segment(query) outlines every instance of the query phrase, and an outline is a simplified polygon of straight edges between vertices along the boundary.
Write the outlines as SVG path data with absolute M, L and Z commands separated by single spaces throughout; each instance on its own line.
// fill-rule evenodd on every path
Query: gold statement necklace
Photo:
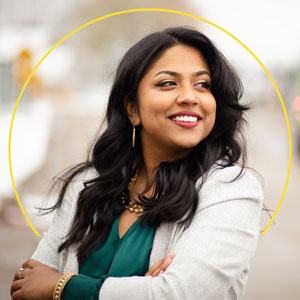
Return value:
M 140 205 L 136 204 L 136 202 L 132 199 L 131 199 L 130 195 L 134 185 L 137 179 L 138 173 L 139 173 L 139 169 L 138 168 L 134 176 L 134 177 L 131 178 L 128 185 L 128 190 L 129 200 L 126 193 L 124 191 L 122 194 L 122 203 L 125 204 L 125 208 L 129 210 L 131 213 L 142 214 L 144 211 L 144 207 Z

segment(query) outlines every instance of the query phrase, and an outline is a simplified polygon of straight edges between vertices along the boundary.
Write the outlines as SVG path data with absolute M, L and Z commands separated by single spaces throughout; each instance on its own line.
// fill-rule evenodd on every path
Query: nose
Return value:
M 189 86 L 183 86 L 180 90 L 179 88 L 179 93 L 177 97 L 177 104 L 181 105 L 186 104 L 198 104 L 198 99 L 195 94 L 195 91 L 193 91 L 193 88 Z

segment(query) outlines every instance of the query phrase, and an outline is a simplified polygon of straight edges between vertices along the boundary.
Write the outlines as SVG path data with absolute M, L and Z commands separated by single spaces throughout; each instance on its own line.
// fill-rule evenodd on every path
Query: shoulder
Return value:
M 99 175 L 95 168 L 94 167 L 90 167 L 81 172 L 74 177 L 69 184 L 67 190 L 74 192 L 78 192 L 82 190 L 85 186 L 85 183 L 99 176 Z
M 257 203 L 258 206 L 261 206 L 263 201 L 263 192 L 261 184 L 255 176 L 246 168 L 242 169 L 239 165 L 235 165 L 228 167 L 222 167 L 215 164 L 207 173 L 204 181 L 199 191 L 199 209 L 203 208 L 206 206 L 222 201 L 244 199 L 251 200 Z M 195 185 L 199 187 L 202 182 L 202 178 L 200 178 Z
M 221 165 L 214 164 L 211 169 L 207 172 L 206 176 L 206 180 L 204 183 L 204 185 L 212 184 L 210 183 L 217 181 L 223 182 L 222 181 L 226 182 L 235 181 L 240 183 L 244 181 L 250 182 L 254 184 L 257 188 L 261 188 L 261 186 L 257 178 L 251 173 L 247 167 L 243 169 L 240 165 L 235 165 L 227 167 L 219 166 Z M 201 178 L 197 181 L 196 185 L 200 183 L 201 182 Z
M 64 252 L 59 253 L 56 251 L 66 237 L 72 225 L 75 213 L 78 194 L 84 187 L 84 182 L 94 178 L 98 175 L 94 168 L 89 168 L 78 174 L 77 174 L 69 184 L 65 193 L 61 206 L 57 208 L 56 212 L 47 232 L 45 232 L 36 249 L 32 256 L 32 258 L 41 262 L 61 272 L 63 269 L 62 265 L 65 265 L 66 259 Z
M 99 174 L 94 167 L 90 167 L 79 173 L 72 179 L 71 184 L 74 186 L 79 185 L 83 185 L 84 183 L 85 182 L 95 178 L 95 177 L 99 176 Z
M 77 201 L 79 193 L 85 188 L 85 183 L 92 179 L 96 178 L 99 174 L 98 173 L 94 167 L 90 167 L 79 173 L 75 175 L 75 176 L 70 182 L 68 185 L 63 198 L 62 206 L 65 207 L 74 206 Z

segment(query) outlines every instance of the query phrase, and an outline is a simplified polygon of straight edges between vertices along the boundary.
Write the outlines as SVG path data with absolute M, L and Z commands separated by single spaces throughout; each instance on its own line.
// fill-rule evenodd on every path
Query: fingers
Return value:
M 23 283 L 22 280 L 17 280 L 13 282 L 11 288 L 13 291 L 16 290 L 20 289 L 21 288 Z
M 159 269 L 166 259 L 168 257 L 166 256 L 149 269 L 148 272 L 144 275 L 147 276 L 152 276 L 153 273 L 158 269 Z
M 22 279 L 20 276 L 20 268 L 19 270 L 15 272 L 14 276 L 13 281 L 17 280 Z M 22 273 L 22 277 L 23 275 L 24 270 Z
M 175 255 L 174 253 L 170 253 L 149 269 L 145 276 L 151 276 L 153 277 L 158 275 L 164 272 L 172 262 Z
M 23 283 L 22 280 L 22 279 L 18 280 L 13 281 L 13 282 L 10 289 L 10 294 L 12 297 L 13 293 L 14 293 L 21 288 Z
M 13 281 L 20 279 L 20 269 L 22 268 L 25 270 L 21 273 L 23 274 L 24 273 L 26 269 L 30 269 L 40 265 L 41 265 L 43 264 L 35 260 L 31 259 L 30 259 L 28 260 L 23 263 L 21 268 L 17 271 L 16 272 L 14 275 Z M 23 275 L 22 276 L 23 278 Z
M 38 261 L 31 259 L 28 260 L 22 264 L 22 267 L 25 268 L 34 268 L 38 266 L 43 265 L 43 264 Z
M 19 286 L 22 279 L 24 279 L 24 278 L 29 271 L 30 273 L 31 269 L 29 268 L 27 268 L 21 267 L 25 269 L 22 271 L 21 272 L 21 268 L 17 271 L 15 272 L 13 280 L 10 291 L 11 297 L 17 286 L 17 289 L 20 288 Z M 24 262 L 23 266 L 25 264 Z
M 173 259 L 174 258 L 168 257 L 160 267 L 159 269 L 158 267 L 152 275 L 153 277 L 163 273 L 164 272 L 165 272 L 169 265 L 172 263 Z
M 22 287 L 22 280 L 30 270 L 31 269 L 37 266 L 42 265 L 41 263 L 35 260 L 29 259 L 23 263 L 21 268 L 15 272 L 13 280 L 10 291 L 10 293 L 14 300 L 15 299 L 21 299 L 20 292 L 17 291 Z M 21 270 L 22 267 L 25 270 Z
M 19 280 L 19 269 L 14 275 L 13 281 L 17 280 L 18 278 Z
M 12 285 L 17 279 L 18 281 L 19 278 L 19 271 L 17 271 L 14 276 L 13 281 Z M 10 294 L 12 297 L 13 289 L 13 288 L 11 284 Z
M 165 271 L 172 262 L 173 261 L 173 257 L 168 257 L 162 265 L 161 267 L 161 271 Z
M 16 273 L 14 275 L 13 281 L 21 279 L 23 279 L 25 275 L 26 272 L 27 274 L 29 270 L 30 272 L 30 268 L 23 268 L 22 272 L 20 268 L 17 272 L 16 270 Z
M 28 268 L 25 268 L 21 275 L 21 278 L 19 279 L 23 279 L 29 274 L 27 273 L 32 272 L 32 269 Z
M 19 290 L 15 291 L 12 295 L 11 293 L 12 299 L 13 300 L 22 300 L 22 294 L 21 290 Z
M 173 253 L 171 253 L 167 255 L 166 258 L 163 263 L 160 267 L 160 269 L 157 275 L 163 273 L 168 267 L 172 262 L 174 257 L 175 257 L 175 254 Z

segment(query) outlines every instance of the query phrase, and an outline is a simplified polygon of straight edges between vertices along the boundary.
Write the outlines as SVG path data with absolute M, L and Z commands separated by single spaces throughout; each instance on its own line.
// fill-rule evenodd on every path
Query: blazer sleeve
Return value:
M 68 186 L 63 199 L 62 205 L 57 209 L 50 225 L 48 231 L 43 233 L 43 236 L 33 254 L 31 258 L 39 261 L 61 272 L 60 263 L 62 259 L 62 254 L 57 252 L 58 248 L 68 233 L 72 223 L 74 216 L 76 208 L 77 198 L 80 191 L 84 188 L 83 179 L 85 179 L 86 171 L 76 176 L 73 180 Z
M 191 224 L 179 237 L 172 250 L 176 255 L 166 272 L 156 277 L 142 277 L 136 276 L 119 278 L 107 277 L 100 290 L 99 300 L 130 300 L 134 299 L 145 300 L 177 300 L 188 299 L 223 300 L 230 288 L 248 266 L 250 260 L 254 254 L 259 236 L 261 211 L 263 200 L 263 193 L 260 185 L 256 178 L 248 171 L 244 171 L 243 176 L 231 183 L 227 183 L 239 173 L 240 167 L 235 166 L 213 171 L 203 185 L 199 193 L 199 206 L 196 214 Z

